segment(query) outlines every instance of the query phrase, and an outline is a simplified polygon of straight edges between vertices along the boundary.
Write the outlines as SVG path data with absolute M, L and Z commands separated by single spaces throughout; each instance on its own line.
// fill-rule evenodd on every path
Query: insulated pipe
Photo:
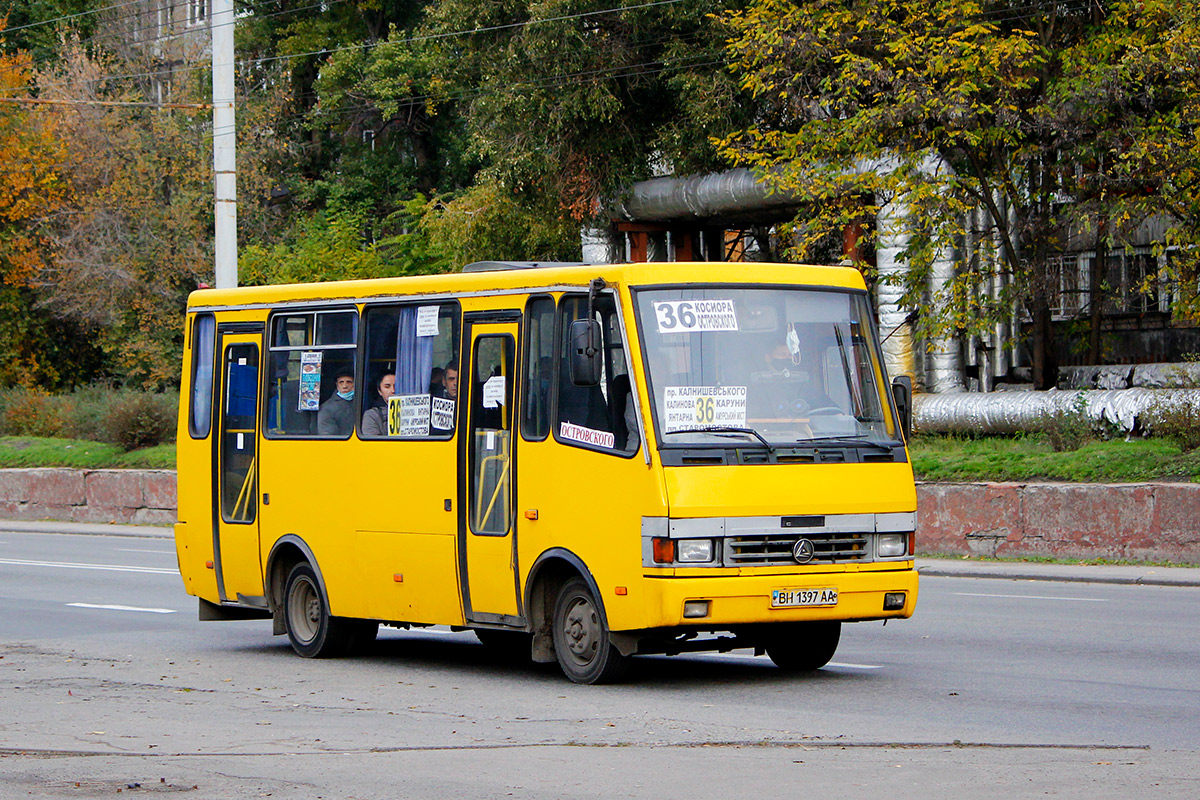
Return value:
M 917 370 L 911 324 L 900 302 L 904 291 L 902 278 L 908 267 L 899 259 L 899 255 L 908 245 L 908 236 L 904 226 L 907 219 L 906 208 L 902 203 L 894 200 L 881 206 L 876 219 L 877 230 L 876 261 L 879 280 L 875 287 L 884 362 L 889 376 L 909 375 L 917 386 L 923 385 L 922 376 Z
M 589 264 L 610 264 L 623 262 L 625 258 L 623 238 L 613 231 L 600 228 L 585 228 L 581 231 L 582 251 L 582 262 Z
M 614 215 L 625 219 L 649 222 L 659 222 L 683 219 L 705 219 L 717 216 L 776 208 L 780 209 L 797 205 L 798 201 L 796 194 L 773 191 L 769 185 L 759 182 L 749 169 L 739 168 L 727 172 L 684 178 L 663 177 L 639 182 L 631 187 L 628 199 L 616 206 Z
M 961 351 L 958 343 L 953 337 L 942 336 L 931 340 L 929 355 L 930 366 L 928 385 L 931 392 L 938 393 L 954 393 L 964 391 Z M 932 302 L 949 302 L 948 296 L 955 272 L 953 253 L 946 249 L 939 251 L 931 267 L 929 293 Z
M 1038 422 L 1057 412 L 1071 412 L 1083 405 L 1084 412 L 1091 420 L 1108 422 L 1127 432 L 1145 428 L 1145 415 L 1151 408 L 1184 403 L 1200 406 L 1200 389 L 1135 389 L 1116 390 L 1066 391 L 1010 391 L 986 393 L 926 394 L 914 396 L 914 428 L 921 433 L 968 433 L 1009 434 L 1031 431 Z

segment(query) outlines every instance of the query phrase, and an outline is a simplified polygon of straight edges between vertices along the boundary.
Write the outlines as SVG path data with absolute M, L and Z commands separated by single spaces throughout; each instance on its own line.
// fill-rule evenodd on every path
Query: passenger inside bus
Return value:
M 454 360 L 444 368 L 442 379 L 441 393 L 437 396 L 454 400 L 457 398 L 458 378 L 458 371 L 454 364 Z
M 354 405 L 354 372 L 350 369 L 342 369 L 336 373 L 335 392 L 321 404 L 317 419 L 318 436 L 346 436 L 354 429 L 355 418 Z
M 395 373 L 389 372 L 382 375 L 377 384 L 378 401 L 364 413 L 362 423 L 362 432 L 364 436 L 386 436 L 388 432 L 388 399 L 394 395 L 395 383 Z

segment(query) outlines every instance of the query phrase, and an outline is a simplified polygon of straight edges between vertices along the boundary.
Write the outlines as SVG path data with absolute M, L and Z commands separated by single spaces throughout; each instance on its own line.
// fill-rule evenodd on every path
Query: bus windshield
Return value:
M 663 446 L 729 445 L 730 439 L 743 438 L 749 446 L 803 446 L 809 444 L 892 444 L 899 439 L 888 396 L 883 368 L 873 333 L 870 308 L 865 293 L 793 287 L 739 288 L 711 286 L 640 290 L 635 294 L 657 432 Z

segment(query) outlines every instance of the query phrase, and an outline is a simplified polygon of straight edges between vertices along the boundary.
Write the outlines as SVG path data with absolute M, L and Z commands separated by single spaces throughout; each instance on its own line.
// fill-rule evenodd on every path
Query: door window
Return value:
M 470 378 L 470 470 L 471 480 L 468 512 L 471 532 L 484 535 L 506 535 L 511 528 L 512 432 L 513 385 L 515 377 L 515 342 L 510 335 L 487 335 L 475 339 Z
M 255 460 L 256 456 L 256 418 L 258 387 L 258 347 L 252 344 L 233 344 L 226 348 L 224 362 L 224 385 L 221 422 L 222 441 L 221 446 L 221 517 L 228 523 L 252 523 L 256 516 Z

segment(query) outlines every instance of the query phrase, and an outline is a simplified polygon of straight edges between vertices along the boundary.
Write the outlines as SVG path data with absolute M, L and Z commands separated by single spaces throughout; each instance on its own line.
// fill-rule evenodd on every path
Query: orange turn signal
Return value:
M 393 577 L 394 582 L 402 583 L 404 579 L 403 574 L 399 573 L 395 573 Z
M 654 563 L 667 564 L 674 562 L 675 558 L 675 544 L 673 540 L 668 538 L 652 538 L 652 555 Z
M 628 592 L 627 587 L 621 586 L 616 586 L 615 589 L 615 595 L 620 596 L 626 596 Z
M 538 520 L 538 509 L 529 509 L 524 512 L 525 518 L 529 520 Z
M 205 568 L 208 569 L 214 569 L 214 562 L 210 560 L 205 562 Z

